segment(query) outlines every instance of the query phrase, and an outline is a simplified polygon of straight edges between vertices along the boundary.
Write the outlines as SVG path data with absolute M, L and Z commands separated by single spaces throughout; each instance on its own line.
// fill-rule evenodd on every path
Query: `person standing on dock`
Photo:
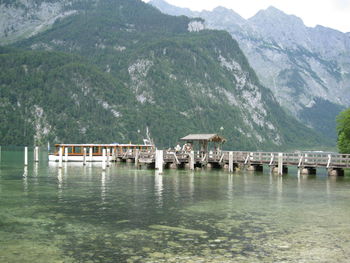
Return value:
M 178 143 L 175 148 L 175 152 L 177 153 L 181 151 L 181 147 Z

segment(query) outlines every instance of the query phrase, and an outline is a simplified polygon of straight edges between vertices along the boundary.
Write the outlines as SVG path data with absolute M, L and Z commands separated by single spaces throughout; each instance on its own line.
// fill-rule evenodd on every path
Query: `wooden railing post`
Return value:
M 283 153 L 278 153 L 278 175 L 283 175 Z

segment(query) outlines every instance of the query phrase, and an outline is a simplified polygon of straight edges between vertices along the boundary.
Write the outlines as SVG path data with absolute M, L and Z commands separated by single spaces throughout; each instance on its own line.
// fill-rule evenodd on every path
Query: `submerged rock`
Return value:
M 149 228 L 157 230 L 167 231 L 171 231 L 176 232 L 188 234 L 201 235 L 206 235 L 207 233 L 206 231 L 198 230 L 188 229 L 177 227 L 168 226 L 162 225 L 150 225 Z

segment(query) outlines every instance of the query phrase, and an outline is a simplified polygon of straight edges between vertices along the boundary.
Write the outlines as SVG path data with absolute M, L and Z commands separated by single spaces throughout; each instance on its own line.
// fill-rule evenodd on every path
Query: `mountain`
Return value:
M 260 11 L 250 19 L 246 20 L 233 11 L 222 7 L 215 8 L 211 11 L 194 12 L 190 13 L 187 9 L 176 8 L 161 0 L 149 2 L 165 13 L 175 15 L 183 14 L 192 17 L 200 17 L 204 19 L 206 28 L 224 30 L 228 31 L 239 44 L 262 83 L 272 91 L 279 103 L 293 115 L 307 125 L 314 128 L 330 138 L 336 138 L 335 123 L 335 117 L 341 110 L 350 105 L 350 42 L 349 33 L 345 34 L 332 29 L 320 26 L 313 28 L 306 27 L 301 19 L 292 15 L 288 15 L 273 7 Z
M 74 5 L 76 1 L 70 0 L 52 0 L 48 1 L 42 0 L 29 1 L 19 0 L 0 0 L 0 44 L 6 44 L 14 42 L 24 38 L 30 37 L 51 27 L 54 22 L 58 19 L 69 16 L 76 13 Z
M 152 2 L 152 6 L 153 5 L 160 9 L 164 13 L 170 13 L 175 16 L 179 16 L 183 15 L 188 16 L 193 16 L 193 11 L 187 8 L 179 8 L 175 6 L 173 6 L 162 0 L 153 0 Z
M 131 138 L 137 139 L 136 132 L 132 128 L 134 123 L 130 124 L 129 120 L 133 118 L 137 119 L 137 112 L 128 106 L 136 102 L 130 91 L 122 84 L 96 68 L 77 56 L 57 52 L 37 51 L 23 51 L 0 48 L 0 82 L 1 86 L 0 99 L 0 117 L 1 127 L 0 132 L 1 144 L 23 145 L 44 144 L 49 141 L 54 142 L 71 141 L 79 143 L 88 142 L 98 142 L 108 140 L 124 141 Z M 128 134 L 127 138 L 122 134 Z
M 155 8 L 138 0 L 75 1 L 73 15 L 56 20 L 49 29 L 14 44 L 0 56 L 2 69 L 5 73 L 1 79 L 1 99 L 6 102 L 1 104 L 0 109 L 5 113 L 18 106 L 12 117 L 2 121 L 2 131 L 8 131 L 13 124 L 21 125 L 24 119 L 31 130 L 31 135 L 22 138 L 47 138 L 52 142 L 78 142 L 89 140 L 96 142 L 135 141 L 143 136 L 138 132 L 149 128 L 158 147 L 174 145 L 179 138 L 189 133 L 221 132 L 228 140 L 227 148 L 244 150 L 307 147 L 330 143 L 324 138 L 285 113 L 269 90 L 262 86 L 236 41 L 225 31 L 204 30 L 202 19 L 191 19 L 184 16 L 176 17 L 163 14 Z M 36 116 L 47 116 L 47 125 L 36 125 Z M 37 57 L 41 58 L 33 66 L 30 62 Z M 17 141 L 1 139 L 6 143 L 17 143 Z M 27 68 L 30 73 L 28 79 L 24 73 Z M 33 85 L 31 75 L 38 79 Z M 17 87 L 16 92 L 10 92 L 13 86 Z M 53 100 L 60 95 L 58 102 Z

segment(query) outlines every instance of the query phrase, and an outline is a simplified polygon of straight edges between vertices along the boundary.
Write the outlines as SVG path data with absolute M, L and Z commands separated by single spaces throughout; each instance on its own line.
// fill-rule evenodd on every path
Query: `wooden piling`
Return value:
M 234 171 L 233 166 L 233 153 L 231 150 L 229 153 L 229 169 L 228 167 L 229 172 L 233 172 Z
M 164 160 L 163 157 L 163 150 L 156 150 L 156 154 L 155 167 L 161 174 L 163 171 Z
M 86 164 L 86 160 L 87 150 L 85 147 L 83 150 L 83 164 L 85 167 Z
M 110 149 L 109 148 L 106 150 L 107 154 L 107 158 L 106 156 L 107 162 L 107 167 L 111 166 L 110 165 Z
M 27 166 L 28 166 L 28 147 L 25 147 L 24 150 L 24 165 Z
M 112 150 L 112 161 L 116 162 L 116 152 L 114 147 Z
M 138 166 L 139 160 L 139 149 L 136 149 L 135 152 L 135 166 Z
M 283 153 L 278 153 L 278 175 L 283 175 Z
M 92 162 L 93 160 L 93 149 L 91 146 L 89 149 L 89 161 Z
M 34 160 L 35 162 L 39 162 L 39 147 L 37 146 L 35 146 L 34 151 Z
M 328 171 L 328 175 L 331 176 L 344 176 L 344 169 L 334 168 L 329 168 Z
M 102 170 L 105 171 L 106 169 L 106 149 L 103 149 L 102 154 Z
M 314 167 L 304 167 L 300 169 L 300 174 L 305 175 L 315 175 L 316 173 L 316 168 Z
M 64 152 L 65 156 L 65 160 L 63 161 L 68 162 L 68 149 L 69 148 L 65 147 L 65 154 Z
M 60 147 L 59 152 L 59 168 L 62 168 L 63 156 L 63 149 L 64 148 Z
M 190 170 L 194 170 L 195 162 L 194 155 L 194 151 L 191 151 L 189 155 L 189 160 Z

